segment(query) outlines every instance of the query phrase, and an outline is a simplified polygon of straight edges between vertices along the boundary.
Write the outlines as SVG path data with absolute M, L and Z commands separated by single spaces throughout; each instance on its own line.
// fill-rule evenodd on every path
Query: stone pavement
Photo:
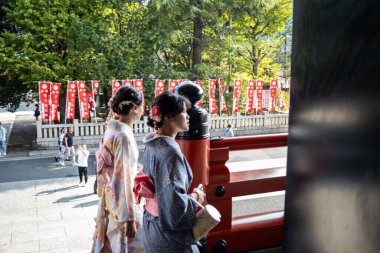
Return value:
M 64 252 L 89 252 L 91 247 L 92 239 L 91 239 L 95 224 L 94 219 L 96 215 L 98 198 L 93 192 L 93 183 L 96 177 L 90 176 L 88 185 L 84 187 L 78 185 L 78 178 L 65 178 L 23 181 L 0 184 L 0 199 L 2 203 L 0 207 L 0 252 L 5 253 L 15 253 L 38 252 L 43 253 L 53 252 L 57 253 Z
M 57 253 L 64 252 L 89 252 L 92 244 L 92 234 L 94 229 L 98 198 L 93 192 L 93 183 L 96 177 L 91 175 L 87 186 L 78 186 L 78 177 L 35 180 L 0 183 L 0 199 L 2 203 L 0 207 L 0 253 L 44 253 L 53 252 Z M 279 192 L 234 198 L 233 211 L 234 216 L 277 210 L 282 210 L 284 206 L 284 191 Z M 252 169 L 262 168 L 264 163 L 267 167 L 283 166 L 286 162 L 286 158 L 276 158 L 278 159 L 261 160 L 249 162 Z M 232 171 L 237 171 L 246 162 L 237 162 L 228 165 Z

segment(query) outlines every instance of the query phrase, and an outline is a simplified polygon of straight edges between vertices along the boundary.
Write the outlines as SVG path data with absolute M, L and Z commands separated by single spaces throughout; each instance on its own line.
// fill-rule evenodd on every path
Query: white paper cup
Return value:
M 219 212 L 216 208 L 211 205 L 207 205 L 199 212 L 198 213 L 196 218 L 196 222 L 193 228 L 193 233 L 194 237 L 197 241 L 208 234 L 208 232 L 212 230 L 221 220 L 221 216 Z

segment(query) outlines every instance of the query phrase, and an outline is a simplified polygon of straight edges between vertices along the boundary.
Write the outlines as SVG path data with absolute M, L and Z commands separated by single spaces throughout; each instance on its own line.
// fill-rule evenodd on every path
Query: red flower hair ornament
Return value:
M 151 108 L 150 113 L 150 117 L 155 123 L 156 126 L 156 123 L 160 123 L 162 119 L 160 113 L 160 109 L 158 105 L 155 105 Z

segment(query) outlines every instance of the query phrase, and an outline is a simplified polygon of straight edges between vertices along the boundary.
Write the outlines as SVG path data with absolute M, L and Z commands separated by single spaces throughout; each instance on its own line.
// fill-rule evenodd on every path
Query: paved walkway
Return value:
M 46 179 L 0 183 L 0 253 L 46 253 L 89 252 L 92 244 L 92 236 L 95 224 L 94 219 L 96 215 L 98 198 L 93 192 L 93 183 L 96 176 L 89 176 L 89 185 L 82 187 L 78 186 L 78 180 L 76 168 L 72 167 L 57 167 L 53 161 L 51 154 L 47 154 L 51 162 L 45 160 L 40 157 L 28 157 L 24 147 L 28 147 L 29 141 L 26 145 L 14 145 L 7 157 L 0 158 L 0 166 L 3 173 L 8 173 L 17 176 L 17 169 L 22 175 L 7 181 L 26 180 L 28 172 L 43 179 L 42 175 L 37 175 L 39 170 L 45 175 L 43 168 L 54 174 L 55 179 Z M 286 148 L 232 152 L 229 163 L 230 170 L 237 171 L 248 161 L 257 160 L 249 163 L 251 169 L 274 166 L 285 166 Z M 264 195 L 234 198 L 233 209 L 233 215 L 244 215 L 252 213 L 283 209 L 284 201 L 284 192 L 277 192 Z M 16 130 L 25 130 L 26 126 L 30 125 L 27 120 L 33 121 L 29 111 L 26 119 L 21 117 L 19 122 L 26 123 L 12 129 L 13 122 L 17 123 L 17 114 L 0 113 L 0 118 L 6 125 L 15 138 L 15 144 L 22 141 Z M 62 169 L 65 175 L 57 174 Z M 272 252 L 280 252 L 279 248 Z
M 96 215 L 98 197 L 93 192 L 92 184 L 94 181 L 94 176 L 90 176 L 88 185 L 84 187 L 77 185 L 79 179 L 75 178 L 65 178 L 25 181 L 0 184 L 0 197 L 2 204 L 0 208 L 0 252 L 4 253 L 49 252 L 53 252 L 57 253 L 64 252 L 89 252 L 91 247 L 92 240 L 91 239 L 95 224 L 93 219 Z

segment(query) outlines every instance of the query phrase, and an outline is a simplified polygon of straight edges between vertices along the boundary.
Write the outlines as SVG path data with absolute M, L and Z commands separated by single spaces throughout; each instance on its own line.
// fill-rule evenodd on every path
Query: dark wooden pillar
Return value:
M 292 79 L 287 180 L 285 212 L 285 237 L 283 253 L 375 253 L 380 252 L 380 0 L 294 0 L 294 23 L 292 65 Z

